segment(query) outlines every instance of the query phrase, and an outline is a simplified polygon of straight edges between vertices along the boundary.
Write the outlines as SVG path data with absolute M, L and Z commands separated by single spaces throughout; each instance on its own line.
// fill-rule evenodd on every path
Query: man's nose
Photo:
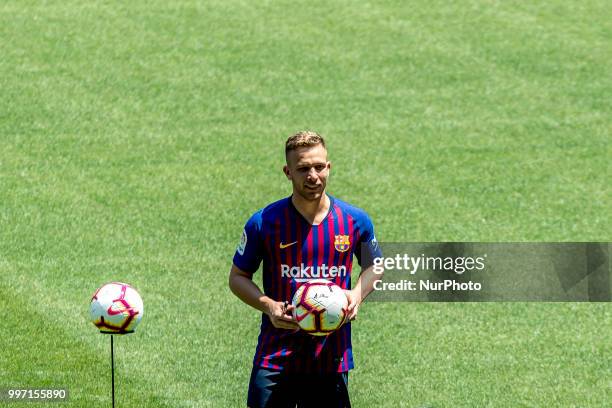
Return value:
M 307 176 L 309 180 L 316 180 L 317 176 L 317 173 L 315 168 L 313 167 L 314 168 L 310 168 Z

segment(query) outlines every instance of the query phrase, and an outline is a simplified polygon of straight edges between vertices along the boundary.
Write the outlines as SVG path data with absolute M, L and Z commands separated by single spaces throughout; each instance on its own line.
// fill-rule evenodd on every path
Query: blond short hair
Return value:
M 311 147 L 321 144 L 325 149 L 325 142 L 322 136 L 316 132 L 307 130 L 308 131 L 301 131 L 291 136 L 287 139 L 285 147 L 285 152 L 287 156 L 290 151 L 303 147 Z

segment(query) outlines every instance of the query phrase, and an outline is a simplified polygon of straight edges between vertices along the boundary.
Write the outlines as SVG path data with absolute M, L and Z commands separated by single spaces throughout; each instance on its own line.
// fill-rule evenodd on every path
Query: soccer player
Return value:
M 292 184 L 292 195 L 271 204 L 255 213 L 246 223 L 240 243 L 234 256 L 229 278 L 229 285 L 233 293 L 243 301 L 263 313 L 259 338 L 254 358 L 248 393 L 248 406 L 253 408 L 264 407 L 351 407 L 348 392 L 348 371 L 353 368 L 350 322 L 325 337 L 312 336 L 300 330 L 292 314 L 291 300 L 298 287 L 308 279 L 325 278 L 335 283 L 345 290 L 348 300 L 348 321 L 355 319 L 361 302 L 372 291 L 374 282 L 381 277 L 373 272 L 371 265 L 374 258 L 381 255 L 374 233 L 372 222 L 365 212 L 327 194 L 326 185 L 331 166 L 323 138 L 315 132 L 303 131 L 289 137 L 285 145 L 286 161 L 283 171 Z M 351 291 L 351 274 L 354 254 L 363 269 L 354 287 Z M 263 293 L 251 279 L 263 260 Z

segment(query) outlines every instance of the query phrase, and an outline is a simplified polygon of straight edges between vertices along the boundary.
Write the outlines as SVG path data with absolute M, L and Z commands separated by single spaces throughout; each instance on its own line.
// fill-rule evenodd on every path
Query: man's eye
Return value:
M 322 165 L 317 166 L 315 167 L 318 172 L 322 171 L 324 170 L 326 166 Z

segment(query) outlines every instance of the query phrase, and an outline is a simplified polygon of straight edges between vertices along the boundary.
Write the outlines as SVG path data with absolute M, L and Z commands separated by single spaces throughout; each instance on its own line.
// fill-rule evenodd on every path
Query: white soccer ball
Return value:
M 142 318 L 144 310 L 142 300 L 139 294 L 134 288 L 127 284 L 119 282 L 112 282 L 104 285 L 95 292 L 91 300 L 90 309 L 90 316 L 94 325 L 99 328 L 100 332 L 110 334 L 121 334 L 132 333 Z
M 345 321 L 347 314 L 348 300 L 346 295 L 340 287 L 332 282 L 324 279 L 315 279 L 307 282 L 298 288 L 293 298 L 292 303 L 294 307 L 293 315 L 301 329 L 312 335 L 319 336 L 324 336 L 329 334 L 338 329 Z

